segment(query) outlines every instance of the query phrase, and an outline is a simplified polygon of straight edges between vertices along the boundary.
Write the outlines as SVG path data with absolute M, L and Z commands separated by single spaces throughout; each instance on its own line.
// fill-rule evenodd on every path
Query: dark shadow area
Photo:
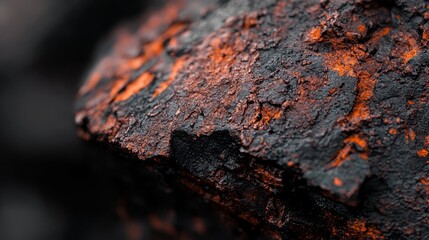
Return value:
M 114 26 L 163 1 L 139 0 L 124 1 L 114 0 L 87 0 L 65 1 L 43 0 L 6 0 L 0 2 L 0 120 L 0 240 L 97 239 L 162 239 L 175 237 L 198 239 L 210 235 L 212 239 L 227 238 L 241 235 L 239 228 L 232 224 L 228 230 L 220 222 L 221 217 L 199 198 L 181 188 L 170 189 L 165 187 L 158 178 L 148 173 L 140 162 L 120 158 L 107 149 L 81 141 L 76 135 L 73 116 L 74 97 L 91 61 L 98 43 L 104 39 Z

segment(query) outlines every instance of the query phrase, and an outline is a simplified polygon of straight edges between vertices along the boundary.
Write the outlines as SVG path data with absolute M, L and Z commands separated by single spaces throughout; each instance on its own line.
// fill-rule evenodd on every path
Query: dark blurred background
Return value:
M 139 161 L 125 160 L 100 146 L 84 142 L 77 138 L 73 121 L 73 101 L 79 85 L 91 63 L 98 44 L 107 37 L 114 26 L 135 17 L 143 11 L 160 5 L 163 1 L 143 0 L 71 0 L 67 1 L 49 0 L 0 0 L 0 171 L 0 240 L 99 239 L 152 239 L 181 238 L 185 239 L 228 238 L 243 236 L 243 231 L 211 208 L 199 198 L 179 187 L 166 187 L 159 178 L 147 173 Z

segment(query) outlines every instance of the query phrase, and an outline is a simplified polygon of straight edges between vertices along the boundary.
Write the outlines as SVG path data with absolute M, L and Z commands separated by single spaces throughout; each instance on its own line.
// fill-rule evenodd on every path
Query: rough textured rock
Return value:
M 145 15 L 132 26 L 119 28 L 108 53 L 100 59 L 79 92 L 76 108 L 76 122 L 82 137 L 108 143 L 121 151 L 157 166 L 157 171 L 177 175 L 183 184 L 220 205 L 234 215 L 267 229 L 272 237 L 362 238 L 369 239 L 396 238 L 423 238 L 429 235 L 429 152 L 429 107 L 428 103 L 429 73 L 429 2 L 422 0 L 404 1 L 339 0 L 189 1 L 171 1 L 160 9 Z

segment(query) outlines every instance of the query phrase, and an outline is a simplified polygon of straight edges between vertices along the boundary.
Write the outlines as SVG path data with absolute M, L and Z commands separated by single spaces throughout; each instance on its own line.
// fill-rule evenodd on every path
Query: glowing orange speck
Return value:
M 425 137 L 425 142 L 423 143 L 427 146 L 429 146 L 429 135 Z
M 417 153 L 419 157 L 424 158 L 428 156 L 429 155 L 429 151 L 425 149 L 422 149 L 417 152 Z
M 344 184 L 343 183 L 342 180 L 337 177 L 334 177 L 333 182 L 335 186 L 340 187 Z
M 128 98 L 137 93 L 148 86 L 152 81 L 154 77 L 152 73 L 145 72 L 140 76 L 133 82 L 128 85 L 124 91 L 115 98 L 115 102 L 128 100 Z

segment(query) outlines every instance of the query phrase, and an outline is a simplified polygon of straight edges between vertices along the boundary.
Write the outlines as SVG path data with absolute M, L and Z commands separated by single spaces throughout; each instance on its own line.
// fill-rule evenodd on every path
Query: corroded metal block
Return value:
M 131 27 L 118 28 L 109 53 L 100 59 L 78 94 L 76 120 L 82 137 L 108 143 L 130 156 L 156 163 L 162 171 L 176 174 L 185 185 L 222 206 L 233 214 L 256 225 L 264 226 L 273 237 L 367 238 L 372 239 L 409 237 L 422 238 L 429 235 L 429 124 L 429 70 L 428 37 L 429 4 L 423 0 L 404 1 L 337 0 L 189 1 L 171 1 L 159 10 L 143 15 L 142 20 Z

